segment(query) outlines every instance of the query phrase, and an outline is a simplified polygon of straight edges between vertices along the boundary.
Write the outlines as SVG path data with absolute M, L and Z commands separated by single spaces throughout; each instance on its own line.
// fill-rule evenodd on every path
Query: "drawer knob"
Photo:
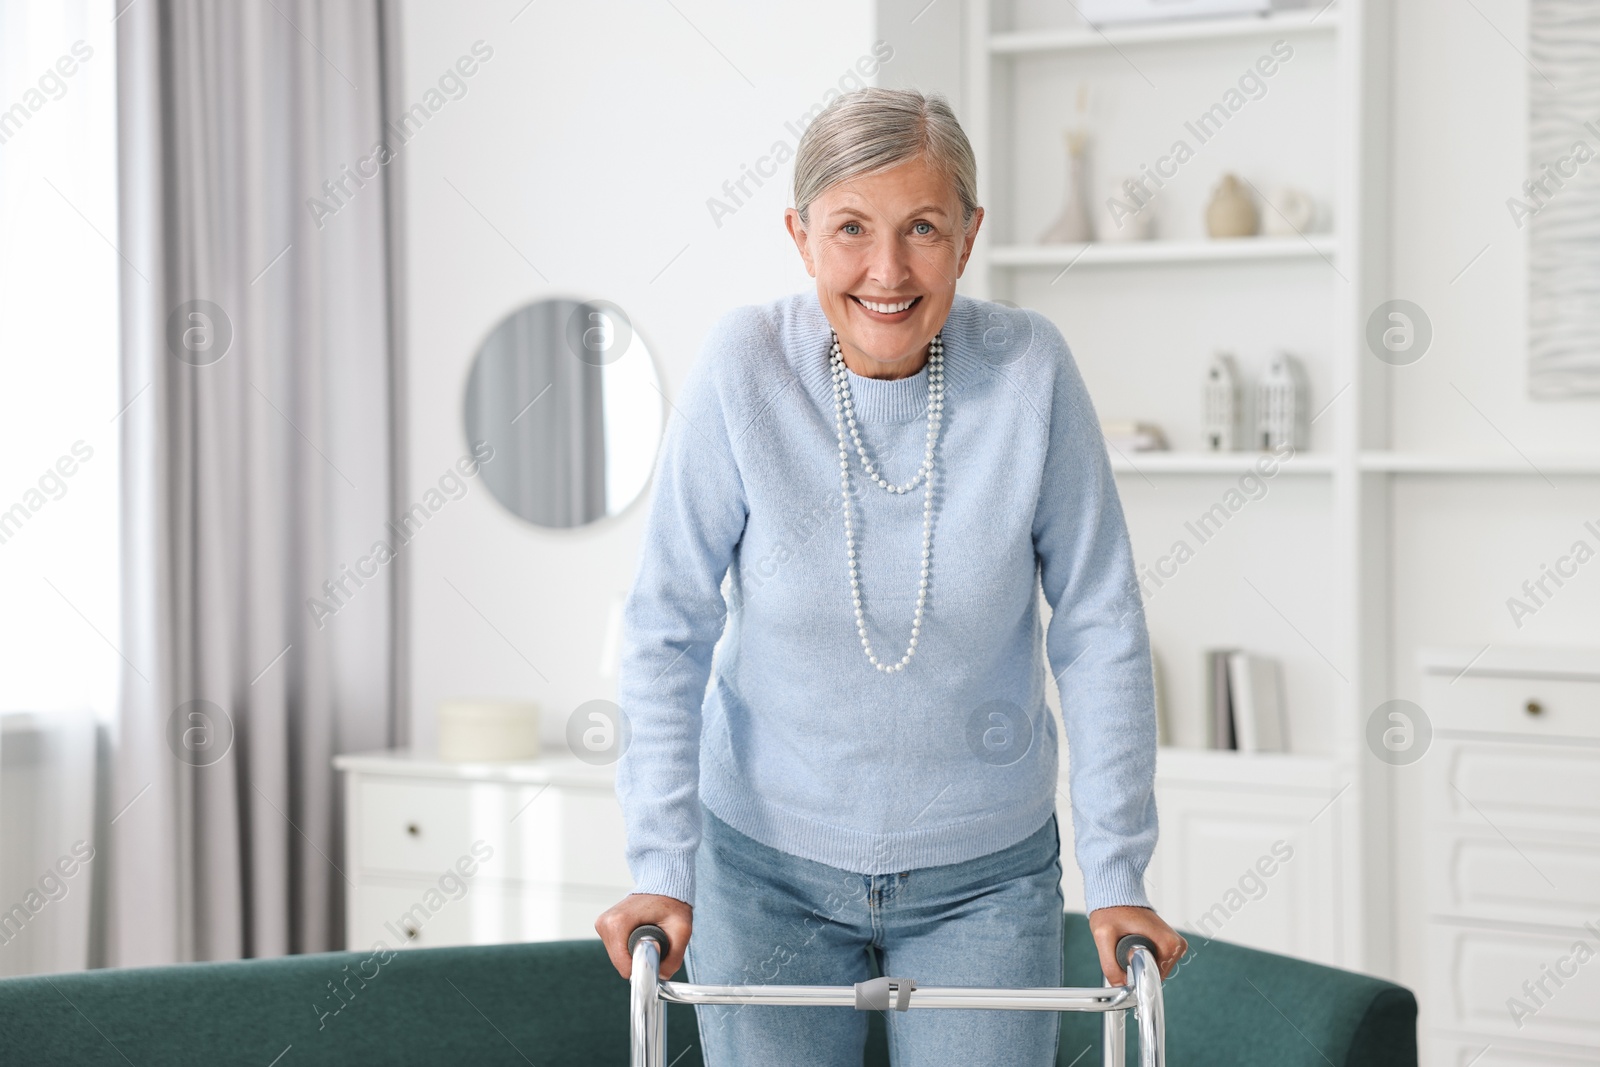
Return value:
M 1543 713 L 1543 709 L 1542 704 L 1536 700 L 1530 700 L 1526 702 L 1525 709 L 1526 713 L 1531 716 L 1537 716 Z
M 408 940 L 413 940 L 418 936 L 419 930 L 412 923 L 408 922 L 403 925 L 403 929 Z
M 420 826 L 416 823 L 407 823 L 406 831 L 410 836 L 415 837 L 420 836 Z

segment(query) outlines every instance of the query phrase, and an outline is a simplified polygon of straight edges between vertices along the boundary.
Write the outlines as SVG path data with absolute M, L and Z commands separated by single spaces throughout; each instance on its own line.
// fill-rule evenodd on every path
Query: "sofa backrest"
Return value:
M 1410 990 L 1382 979 L 1257 950 L 1183 931 L 1191 947 L 1163 986 L 1168 1062 L 1194 1067 L 1416 1067 L 1418 1060 L 1416 1033 L 1417 1003 Z M 1064 985 L 1096 986 L 1104 982 L 1086 917 L 1069 912 L 1064 941 Z M 1093 1049 L 1077 1062 L 1082 1066 L 1101 1063 L 1100 1018 L 1084 1013 L 1063 1014 L 1058 1063 L 1068 1065 L 1088 1046 Z M 1134 1022 L 1130 1016 L 1128 1063 L 1135 1063 Z
M 283 1067 L 377 1062 L 402 1067 L 468 1062 L 478 1067 L 625 1065 L 628 1059 L 628 986 L 615 973 L 597 940 L 364 953 L 335 953 L 224 963 L 89 972 L 0 980 L 0 1063 L 97 1065 L 250 1063 Z M 1415 1001 L 1410 992 L 1385 981 L 1191 936 L 1191 950 L 1165 988 L 1170 1062 L 1188 1067 L 1416 1067 Z M 1083 915 L 1067 915 L 1066 985 L 1100 985 L 1098 963 Z M 1100 1063 L 1098 1016 L 1063 1014 L 1060 1065 Z M 668 1061 L 679 1067 L 702 1067 L 693 1009 L 668 1006 Z M 874 1015 L 865 1067 L 888 1067 L 882 1019 Z
M 549 1067 L 628 1063 L 628 984 L 618 977 L 597 940 L 335 954 L 39 976 L 0 981 L 0 1063 L 128 1066 L 233 1063 L 298 1067 L 368 1064 L 420 1067 L 469 1062 L 476 1067 Z M 674 1007 L 668 1017 L 674 1053 L 696 1037 L 691 1009 Z M 692 1055 L 679 1061 L 678 1067 L 699 1063 Z

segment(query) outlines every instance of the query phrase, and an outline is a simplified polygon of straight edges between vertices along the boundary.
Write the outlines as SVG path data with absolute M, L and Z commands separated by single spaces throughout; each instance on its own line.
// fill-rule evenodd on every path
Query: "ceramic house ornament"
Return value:
M 1218 352 L 1214 355 L 1207 369 L 1203 389 L 1203 438 L 1205 450 L 1217 452 L 1237 449 L 1239 431 L 1239 389 L 1237 372 L 1231 354 Z
M 1304 374 L 1295 358 L 1285 352 L 1280 352 L 1271 359 L 1265 372 L 1257 384 L 1255 446 L 1262 450 L 1276 451 L 1284 447 L 1299 449 L 1306 446 L 1307 430 L 1305 416 L 1308 397 Z

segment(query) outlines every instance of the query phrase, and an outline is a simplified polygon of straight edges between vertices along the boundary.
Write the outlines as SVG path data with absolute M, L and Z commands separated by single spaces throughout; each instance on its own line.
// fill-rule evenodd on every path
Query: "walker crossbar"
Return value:
M 1098 1012 L 1104 1014 L 1103 1039 L 1105 1067 L 1125 1067 L 1125 1013 L 1134 1011 L 1139 1023 L 1140 1067 L 1164 1067 L 1164 1014 L 1159 970 L 1153 954 L 1154 944 L 1138 934 L 1123 937 L 1116 947 L 1116 958 L 1129 976 L 1128 985 L 1073 988 L 1004 988 L 919 986 L 914 980 L 886 976 L 849 986 L 749 985 L 700 985 L 659 980 L 659 963 L 668 943 L 664 931 L 648 924 L 633 931 L 628 942 L 632 959 L 630 1026 L 632 1067 L 666 1067 L 665 1002 L 694 1005 L 731 1004 L 852 1007 L 861 1010 L 900 1010 L 937 1008 Z
M 757 985 L 750 986 L 696 985 L 674 982 L 658 982 L 658 994 L 663 1001 L 686 1004 L 732 1004 L 855 1007 L 859 1010 L 897 1010 L 943 1008 L 1033 1010 L 1102 1012 L 1132 1009 L 1135 1005 L 1134 993 L 1127 987 L 1045 988 L 917 987 L 908 994 L 906 1008 L 857 1004 L 857 990 L 867 983 L 859 983 L 856 987 Z

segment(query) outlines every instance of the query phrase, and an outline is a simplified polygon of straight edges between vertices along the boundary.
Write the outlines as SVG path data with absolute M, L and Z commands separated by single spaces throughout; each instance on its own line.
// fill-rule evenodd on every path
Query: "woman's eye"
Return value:
M 845 224 L 842 228 L 846 233 L 853 236 L 858 234 L 860 230 L 860 223 L 850 222 Z
M 918 235 L 925 236 L 932 234 L 934 231 L 933 225 L 924 221 L 914 224 L 914 230 Z

